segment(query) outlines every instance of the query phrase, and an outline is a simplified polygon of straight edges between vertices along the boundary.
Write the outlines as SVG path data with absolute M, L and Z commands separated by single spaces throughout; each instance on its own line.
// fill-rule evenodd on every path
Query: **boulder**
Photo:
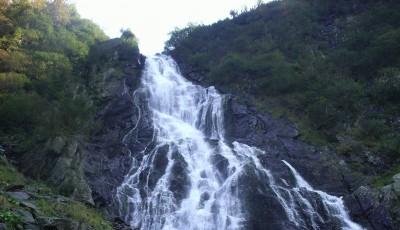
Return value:
M 30 195 L 25 192 L 7 192 L 6 194 L 12 198 L 18 201 L 24 201 L 29 199 L 30 197 Z
M 30 212 L 23 210 L 22 211 L 21 209 L 16 211 L 17 215 L 21 218 L 21 221 L 25 224 L 35 224 L 36 222 L 35 218 L 33 216 Z

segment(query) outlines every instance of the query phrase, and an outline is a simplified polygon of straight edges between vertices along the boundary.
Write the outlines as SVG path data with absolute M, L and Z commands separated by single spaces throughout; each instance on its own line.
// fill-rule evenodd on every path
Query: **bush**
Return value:
M 368 118 L 360 121 L 360 131 L 361 131 L 360 135 L 361 138 L 369 140 L 376 140 L 383 136 L 385 134 L 391 131 L 390 130 L 390 129 L 386 124 L 385 120 L 381 119 L 374 118 L 368 119 Z
M 44 102 L 38 95 L 34 94 L 28 94 L 24 93 L 22 94 L 12 94 L 1 98 L 0 105 L 0 126 L 5 132 L 18 131 L 22 131 L 27 133 L 31 133 L 35 125 L 39 123 L 40 119 L 44 119 L 41 116 L 41 112 L 44 108 Z
M 6 224 L 10 229 L 16 229 L 18 225 L 22 223 L 21 218 L 13 212 L 11 211 L 0 211 L 0 222 L 2 222 Z
M 0 94 L 3 90 L 3 92 L 14 92 L 23 89 L 30 81 L 24 74 L 20 74 L 12 72 L 8 73 L 0 73 Z

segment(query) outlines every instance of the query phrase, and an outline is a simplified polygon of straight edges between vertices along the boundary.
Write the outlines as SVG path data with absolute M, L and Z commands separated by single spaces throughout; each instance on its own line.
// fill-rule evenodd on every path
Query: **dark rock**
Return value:
M 24 190 L 25 186 L 23 185 L 10 185 L 8 186 L 4 189 L 4 190 L 8 192 L 11 192 L 20 191 Z
M 153 133 L 152 127 L 145 100 L 141 92 L 135 92 L 140 84 L 140 74 L 144 64 L 144 57 L 133 50 L 125 50 L 124 46 L 119 39 L 114 39 L 107 42 L 102 43 L 92 49 L 91 57 L 95 60 L 91 67 L 95 73 L 91 81 L 97 96 L 96 100 L 100 109 L 97 113 L 95 120 L 100 126 L 91 136 L 89 141 L 85 145 L 86 151 L 83 170 L 87 181 L 92 191 L 92 196 L 96 206 L 101 207 L 108 208 L 113 205 L 113 196 L 116 192 L 116 188 L 122 183 L 125 175 L 129 172 L 132 162 L 132 157 L 140 154 L 151 141 Z
M 0 155 L 5 154 L 6 151 L 5 146 L 4 148 L 1 144 L 0 147 Z
M 56 218 L 52 218 L 48 217 L 50 218 L 39 218 L 39 222 L 43 229 L 46 230 L 95 230 L 92 228 L 84 223 L 80 223 L 72 220 L 70 219 Z
M 215 167 L 218 171 L 221 177 L 221 180 L 224 181 L 228 176 L 228 168 L 229 164 L 228 160 L 221 155 L 219 154 L 213 154 L 212 157 L 211 161 Z
M 0 223 L 0 230 L 7 230 L 7 226 L 3 223 Z
M 131 230 L 130 226 L 125 223 L 124 221 L 119 218 L 115 218 L 112 222 L 112 226 L 114 230 Z
M 238 179 L 240 197 L 244 203 L 247 217 L 245 225 L 245 229 L 264 230 L 289 229 L 293 229 L 285 225 L 286 214 L 280 203 L 279 203 L 270 187 L 266 186 L 266 184 L 257 179 L 258 177 L 252 167 L 246 167 L 244 172 Z
M 40 226 L 32 224 L 26 224 L 28 225 L 24 225 L 24 230 L 41 230 Z
M 165 170 L 168 164 L 168 160 L 167 156 L 169 149 L 169 145 L 165 145 L 157 149 L 155 153 L 151 170 L 151 175 L 146 174 L 146 180 L 148 177 L 148 185 L 151 190 L 153 190 L 156 184 L 161 177 L 165 174 Z
M 369 187 L 361 186 L 351 196 L 347 196 L 345 200 L 347 206 L 351 214 L 365 226 L 369 226 L 370 228 L 375 230 L 382 229 L 387 229 L 394 230 L 393 221 L 390 214 L 388 210 L 388 204 L 385 204 L 380 197 L 381 193 L 379 190 L 370 188 Z M 391 202 L 393 201 L 387 200 L 386 202 Z
M 170 191 L 174 194 L 175 198 L 178 202 L 182 201 L 182 199 L 186 197 L 187 193 L 190 188 L 190 178 L 188 178 L 187 164 L 182 155 L 176 151 L 175 150 L 172 154 L 172 158 L 174 161 L 174 165 L 172 166 L 170 180 L 170 188 L 169 186 Z

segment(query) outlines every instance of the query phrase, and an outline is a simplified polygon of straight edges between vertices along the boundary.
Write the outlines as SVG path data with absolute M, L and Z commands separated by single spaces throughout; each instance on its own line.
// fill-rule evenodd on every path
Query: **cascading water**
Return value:
M 319 199 L 323 205 L 324 212 L 331 218 L 338 219 L 339 227 L 334 229 L 363 229 L 350 220 L 341 199 L 313 189 L 287 161 L 283 162 L 287 165 L 296 181 L 294 186 L 283 186 L 276 183 L 273 174 L 263 166 L 258 157 L 266 153 L 258 149 L 238 142 L 228 143 L 224 137 L 224 96 L 219 94 L 213 87 L 205 88 L 193 84 L 182 77 L 174 61 L 169 57 L 161 55 L 148 58 L 143 76 L 141 89 L 133 95 L 141 94 L 145 95 L 152 118 L 154 129 L 154 139 L 141 154 L 135 154 L 131 170 L 117 191 L 116 198 L 120 214 L 134 229 L 149 230 L 169 229 L 186 230 L 204 230 L 247 229 L 248 212 L 240 197 L 239 178 L 245 171 L 244 169 L 250 167 L 256 172 L 257 178 L 271 188 L 273 194 L 286 212 L 286 219 L 296 229 L 322 229 L 319 224 L 325 222 L 326 217 L 321 216 L 311 199 Z M 312 193 L 316 196 L 305 196 L 304 193 Z M 133 129 L 139 128 L 137 123 Z

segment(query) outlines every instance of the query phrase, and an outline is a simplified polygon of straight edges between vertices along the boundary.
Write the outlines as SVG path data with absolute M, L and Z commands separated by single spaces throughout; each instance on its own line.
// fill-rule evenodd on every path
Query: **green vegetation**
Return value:
M 82 204 L 74 201 L 59 202 L 55 202 L 50 200 L 46 200 L 42 199 L 37 201 L 36 203 L 44 215 L 49 216 L 64 218 L 70 218 L 74 220 L 82 223 L 86 223 L 91 226 L 98 230 L 111 230 L 112 228 L 108 222 L 104 220 L 104 218 L 97 211 L 92 208 L 89 208 Z
M 7 161 L 0 156 L 0 187 L 3 186 L 7 186 L 10 184 L 23 184 L 25 181 L 24 177 L 19 173 L 17 172 L 15 168 L 10 165 Z
M 3 154 L 19 160 L 24 157 L 33 162 L 47 162 L 49 141 L 57 137 L 71 138 L 78 137 L 85 139 L 95 126 L 94 121 L 94 114 L 101 105 L 98 101 L 103 85 L 97 85 L 103 80 L 103 76 L 99 77 L 97 66 L 105 67 L 98 63 L 110 62 L 108 67 L 117 69 L 122 66 L 111 66 L 123 58 L 132 61 L 132 54 L 139 54 L 136 36 L 129 30 L 124 30 L 120 39 L 115 39 L 106 42 L 107 37 L 98 26 L 88 20 L 80 18 L 73 5 L 68 4 L 66 0 L 0 0 L 0 223 L 5 223 L 9 229 L 21 229 L 21 215 L 18 211 L 32 213 L 35 219 L 41 217 L 55 218 L 89 225 L 94 229 L 112 229 L 110 225 L 96 210 L 81 203 L 56 194 L 72 195 L 64 187 L 56 189 L 39 181 L 33 181 L 24 177 L 7 161 Z M 38 208 L 28 207 L 19 201 L 12 200 L 5 190 L 17 186 L 32 195 L 28 202 Z M 45 168 L 38 165 L 38 169 L 29 172 L 31 177 L 46 180 L 45 176 L 39 174 Z M 29 165 L 29 163 L 21 166 L 24 171 Z M 81 173 L 77 167 L 77 175 Z M 63 178 L 67 183 L 69 178 Z
M 329 145 L 350 158 L 364 158 L 365 152 L 371 152 L 384 160 L 390 168 L 400 164 L 400 3 L 396 1 L 352 1 L 282 0 L 265 4 L 209 26 L 192 26 L 171 32 L 171 38 L 166 44 L 166 51 L 175 57 L 178 62 L 182 62 L 189 66 L 191 71 L 205 75 L 207 83 L 216 85 L 220 88 L 250 98 L 259 108 L 275 115 L 288 117 L 300 126 L 302 138 L 313 143 Z
M 0 139 L 3 144 L 10 144 L 22 146 L 21 142 L 29 142 L 33 143 L 42 142 L 52 135 L 72 135 L 86 132 L 88 128 L 87 122 L 94 110 L 86 92 L 87 85 L 85 81 L 87 57 L 91 46 L 108 38 L 96 25 L 88 20 L 80 18 L 73 6 L 68 4 L 63 0 L 50 1 L 40 0 L 18 0 L 14 1 L 0 0 L 0 7 Z
M 9 211 L 0 211 L 0 222 L 2 222 L 6 224 L 6 226 L 12 229 L 16 229 L 19 224 L 21 223 L 21 221 L 20 217 L 13 212 Z

